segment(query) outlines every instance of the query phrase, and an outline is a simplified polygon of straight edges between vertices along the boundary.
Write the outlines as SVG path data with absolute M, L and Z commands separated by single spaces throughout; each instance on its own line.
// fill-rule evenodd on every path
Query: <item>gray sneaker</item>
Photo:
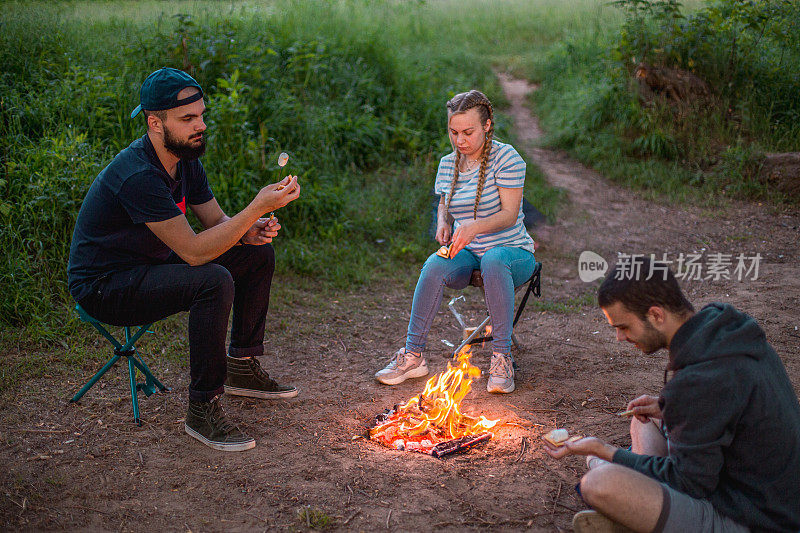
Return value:
M 592 469 L 609 463 L 609 462 L 598 457 L 593 455 L 586 455 L 586 464 L 588 469 Z
M 395 354 L 387 366 L 375 374 L 375 378 L 380 382 L 387 385 L 395 385 L 401 383 L 410 378 L 416 378 L 425 376 L 429 373 L 425 359 L 420 355 L 406 352 L 405 348 L 401 348 Z
M 185 420 L 185 432 L 213 449 L 221 451 L 244 451 L 254 448 L 256 443 L 254 439 L 243 434 L 236 425 L 229 421 L 219 402 L 219 395 L 208 402 L 189 401 L 188 411 Z
M 633 533 L 632 530 L 593 510 L 584 510 L 575 514 L 573 518 L 573 526 L 575 533 Z
M 492 353 L 491 362 L 487 384 L 487 391 L 491 393 L 512 393 L 515 389 L 515 384 L 514 380 L 515 374 L 513 360 L 510 355 Z

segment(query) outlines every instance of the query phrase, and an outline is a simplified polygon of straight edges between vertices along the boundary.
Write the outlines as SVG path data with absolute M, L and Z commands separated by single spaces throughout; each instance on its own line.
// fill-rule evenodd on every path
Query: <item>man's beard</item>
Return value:
M 206 145 L 205 135 L 201 138 L 201 142 L 198 146 L 193 146 L 191 141 L 183 142 L 174 137 L 166 126 L 164 126 L 164 146 L 169 152 L 181 159 L 189 159 L 187 160 L 197 159 L 205 153 Z
M 660 332 L 645 319 L 644 321 L 645 327 L 645 331 L 642 338 L 636 343 L 645 354 L 649 355 L 654 353 L 663 348 L 667 348 L 666 336 Z

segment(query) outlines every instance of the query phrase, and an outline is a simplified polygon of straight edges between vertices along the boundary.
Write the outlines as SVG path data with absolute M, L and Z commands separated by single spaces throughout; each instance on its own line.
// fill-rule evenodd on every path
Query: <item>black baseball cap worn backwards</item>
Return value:
M 198 82 L 187 73 L 177 69 L 166 67 L 155 71 L 148 76 L 143 83 L 140 90 L 140 104 L 131 112 L 131 118 L 135 117 L 141 110 L 158 111 L 174 108 L 192 103 L 203 98 L 203 92 Z M 195 87 L 200 91 L 184 99 L 178 99 L 178 93 L 186 87 Z

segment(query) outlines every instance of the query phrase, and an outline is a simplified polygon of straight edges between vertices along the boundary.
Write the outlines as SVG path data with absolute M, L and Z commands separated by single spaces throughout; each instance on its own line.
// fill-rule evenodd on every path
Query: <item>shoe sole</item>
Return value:
M 407 379 L 423 377 L 428 375 L 429 373 L 426 365 L 425 367 L 418 367 L 398 377 L 390 378 L 375 375 L 376 380 L 383 384 L 390 385 L 395 385 L 403 382 L 407 380 Z
M 186 425 L 185 426 L 185 430 L 187 434 L 193 437 L 209 447 L 218 451 L 233 452 L 245 451 L 254 448 L 256 444 L 254 439 L 241 443 L 234 443 L 236 444 L 215 442 L 208 439 L 196 431 Z
M 515 389 L 515 383 L 512 382 L 511 386 L 509 388 L 505 389 L 499 386 L 495 386 L 490 388 L 487 383 L 487 391 L 490 393 L 503 393 L 505 394 L 513 392 Z
M 633 533 L 632 530 L 616 522 L 593 510 L 584 510 L 575 514 L 573 518 L 573 528 L 576 533 Z
M 291 390 L 278 392 L 261 391 L 257 390 L 232 387 L 225 385 L 224 388 L 225 393 L 232 395 L 242 396 L 263 399 L 286 399 L 296 397 L 299 391 L 296 388 Z

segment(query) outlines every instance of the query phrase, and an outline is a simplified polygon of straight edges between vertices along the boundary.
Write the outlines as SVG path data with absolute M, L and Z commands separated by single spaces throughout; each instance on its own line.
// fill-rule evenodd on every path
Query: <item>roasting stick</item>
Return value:
M 628 410 L 616 413 L 616 416 L 629 418 L 630 417 L 635 416 L 634 408 L 630 410 Z M 661 427 L 659 425 L 653 418 L 647 417 L 651 423 L 652 422 L 660 431 Z
M 278 158 L 278 166 L 281 168 L 285 167 L 288 162 L 289 156 L 286 152 L 281 152 Z M 270 221 L 274 220 L 274 211 L 270 213 Z M 280 185 L 277 189 L 279 191 L 284 187 Z M 280 175 L 280 170 L 279 173 Z

